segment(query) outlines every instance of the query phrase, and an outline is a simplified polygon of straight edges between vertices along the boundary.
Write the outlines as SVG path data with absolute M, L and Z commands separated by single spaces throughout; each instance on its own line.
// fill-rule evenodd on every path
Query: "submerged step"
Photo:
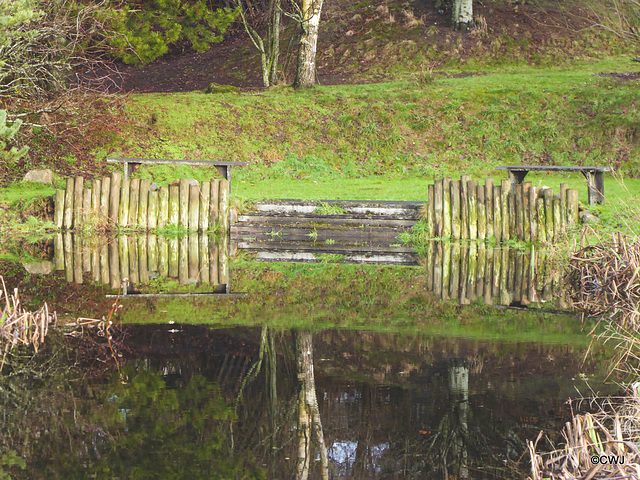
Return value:
M 319 213 L 339 215 L 340 214 L 363 215 L 381 215 L 405 216 L 418 218 L 423 202 L 378 201 L 355 201 L 333 200 L 322 200 L 313 202 L 298 200 L 276 200 L 272 201 L 262 201 L 256 203 L 256 209 L 260 212 L 264 212 L 286 214 L 306 214 Z
M 257 253 L 255 260 L 266 262 L 288 262 L 311 263 L 332 263 L 355 264 L 390 265 L 416 266 L 420 265 L 419 261 L 416 255 L 410 254 L 381 254 L 369 253 L 346 255 L 335 255 L 335 258 L 328 258 L 326 253 L 297 252 L 281 251 L 266 251 Z
M 409 228 L 416 223 L 416 219 L 412 216 L 395 216 L 391 218 L 363 215 L 330 215 L 296 214 L 265 213 L 263 214 L 249 214 L 239 215 L 236 221 L 240 224 L 267 225 L 293 226 L 297 227 L 320 228 L 330 228 L 336 226 L 344 226 L 355 227 L 362 226 L 395 228 L 400 227 Z

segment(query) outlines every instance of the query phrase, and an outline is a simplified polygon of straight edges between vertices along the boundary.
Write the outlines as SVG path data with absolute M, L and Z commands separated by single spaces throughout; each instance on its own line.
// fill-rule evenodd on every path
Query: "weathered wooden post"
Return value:
M 64 262 L 65 278 L 68 283 L 73 283 L 73 243 L 72 236 L 71 232 L 67 230 L 64 234 L 63 239 Z
M 431 183 L 428 187 L 428 196 L 427 211 L 428 213 L 426 221 L 427 221 L 427 229 L 429 238 L 435 238 L 436 234 L 435 213 L 435 185 Z
M 63 222 L 64 229 L 69 230 L 73 227 L 73 221 L 74 183 L 75 183 L 73 178 L 67 178 L 66 184 L 65 195 Z
M 538 197 L 536 202 L 537 206 L 538 230 L 538 240 L 542 243 L 546 243 L 547 241 L 546 214 L 544 200 L 544 191 L 542 189 L 538 193 Z
M 77 229 L 82 226 L 82 219 L 83 197 L 83 190 L 84 178 L 80 176 L 76 176 L 74 184 L 74 209 L 73 214 L 74 218 L 73 223 L 73 228 Z
M 486 212 L 486 238 L 495 237 L 494 222 L 495 213 L 494 208 L 494 181 L 492 177 L 490 177 L 485 179 L 485 190 Z
M 165 228 L 169 221 L 169 188 L 164 186 L 160 187 L 158 195 L 158 216 L 157 227 L 160 231 Z
M 129 226 L 135 229 L 139 226 L 138 220 L 140 184 L 140 179 L 137 178 L 130 181 L 130 188 L 129 211 Z M 130 250 L 135 250 L 135 248 Z
M 81 210 L 82 220 L 82 224 L 85 225 L 89 224 L 93 219 L 91 209 L 91 189 L 84 189 L 82 192 L 82 206 Z
M 212 228 L 218 220 L 219 214 L 218 210 L 219 208 L 219 185 L 220 181 L 217 179 L 211 179 L 210 204 L 210 211 L 209 224 Z
M 467 279 L 468 275 L 469 251 L 469 244 L 461 244 L 460 267 L 459 296 L 459 305 L 465 305 L 470 303 L 467 297 Z
M 111 223 L 117 223 L 119 219 L 119 205 L 121 197 L 122 174 L 119 172 L 113 172 L 111 175 L 111 182 L 109 207 L 108 220 Z
M 451 178 L 443 178 L 442 185 L 442 232 L 441 236 L 444 238 L 451 238 L 452 231 L 451 196 Z
M 461 221 L 461 204 L 460 181 L 451 181 L 450 184 L 451 212 L 451 237 L 454 239 L 460 239 L 461 237 L 462 226 Z M 451 298 L 457 298 L 457 294 L 456 296 Z
M 177 237 L 172 237 L 168 239 L 168 273 L 169 277 L 174 278 L 178 278 L 179 274 L 179 242 Z
M 109 201 L 111 189 L 111 181 L 110 177 L 103 177 L 101 181 L 99 197 L 99 206 L 98 208 L 100 217 L 105 219 L 105 221 L 108 221 L 109 207 Z
M 158 255 L 158 272 L 160 276 L 167 277 L 169 276 L 169 245 L 165 236 L 161 235 L 157 237 Z
M 109 257 L 110 285 L 111 289 L 119 289 L 121 285 L 121 281 L 119 259 L 118 243 L 116 241 L 112 241 L 108 243 Z M 117 212 L 116 215 L 117 218 Z
M 169 226 L 179 226 L 180 210 L 180 205 L 179 186 L 170 186 L 169 189 L 168 217 L 168 222 L 167 222 Z M 177 269 L 176 271 L 176 277 L 177 275 Z
M 202 182 L 201 186 L 200 195 L 200 206 L 199 210 L 200 212 L 199 225 L 198 229 L 202 232 L 206 232 L 209 228 L 210 210 L 209 204 L 210 202 L 211 182 Z M 208 272 L 207 277 L 208 279 Z
M 530 299 L 528 295 L 529 291 L 529 278 L 530 260 L 530 256 L 526 252 L 522 252 L 521 254 L 523 266 L 522 269 L 521 297 L 520 302 L 524 305 L 530 305 Z
M 516 227 L 516 234 L 517 238 L 521 240 L 525 240 L 524 229 L 524 188 L 522 184 L 517 184 L 515 190 L 515 205 Z
M 110 276 L 109 259 L 108 246 L 106 242 L 102 242 L 100 246 L 99 255 L 100 258 L 99 262 L 100 266 L 100 280 L 102 284 L 106 285 L 110 285 Z
M 179 245 L 178 268 L 178 277 L 180 285 L 184 285 L 188 284 L 189 276 L 189 266 L 188 259 L 189 251 L 188 238 L 185 234 L 179 238 Z
M 451 275 L 451 245 L 442 242 L 442 294 L 441 298 L 444 300 L 448 300 L 449 296 L 450 281 Z
M 469 222 L 469 202 L 470 194 L 469 189 L 470 175 L 462 175 L 460 180 L 461 184 L 461 196 L 460 200 L 461 208 L 461 238 L 466 239 L 470 239 Z
M 523 273 L 524 261 L 523 256 L 519 251 L 515 255 L 515 269 L 514 274 L 515 280 L 513 290 L 513 300 L 519 303 L 522 299 L 522 287 L 523 279 L 524 271 Z
M 433 268 L 433 293 L 436 298 L 441 298 L 442 294 L 442 253 L 443 245 L 441 241 L 439 241 L 434 243 Z
M 148 283 L 150 279 L 148 265 L 148 248 L 147 235 L 143 234 L 139 234 L 137 237 L 138 259 L 139 271 L 139 278 L 140 282 L 144 284 Z
M 486 238 L 487 224 L 487 210 L 486 197 L 485 186 L 479 183 L 477 189 L 477 213 L 478 223 L 477 238 L 483 240 Z
M 209 276 L 211 284 L 216 285 L 220 284 L 219 277 L 219 259 L 218 246 L 216 240 L 214 236 L 209 236 L 209 258 L 210 274 Z
M 460 280 L 460 273 L 461 251 L 460 242 L 454 242 L 451 247 L 451 253 L 450 270 L 451 270 L 449 282 L 449 298 L 455 299 L 459 298 Z
M 509 282 L 508 282 L 510 258 L 509 251 L 509 247 L 503 247 L 500 252 L 500 268 L 501 272 L 500 281 L 499 295 L 500 299 L 500 305 L 507 306 L 511 304 L 511 296 L 508 288 Z
M 501 254 L 501 250 L 494 248 L 493 251 L 493 268 L 492 266 L 493 276 L 492 297 L 499 298 L 500 294 L 500 285 L 502 273 Z
M 539 238 L 538 229 L 538 204 L 537 200 L 538 196 L 538 187 L 530 187 L 529 194 L 529 202 L 528 209 L 529 207 L 530 227 L 530 237 L 532 242 L 536 242 Z
M 525 242 L 531 242 L 531 215 L 530 196 L 530 192 L 533 187 L 531 182 L 523 182 L 523 217 L 524 223 L 523 227 L 524 239 Z
M 105 221 L 104 217 L 100 211 L 100 198 L 102 181 L 99 179 L 95 179 L 92 186 L 91 191 L 91 208 L 92 216 L 95 222 L 99 222 L 101 223 Z
M 129 263 L 129 244 L 128 239 L 125 235 L 121 235 L 117 237 L 118 247 L 118 252 L 120 264 L 120 275 L 122 281 L 130 280 Z
M 487 245 L 486 248 L 486 263 L 484 279 L 484 302 L 487 306 L 493 304 L 492 298 L 493 296 L 493 279 L 494 271 L 493 273 L 494 259 L 494 250 L 491 246 Z
M 493 200 L 494 222 L 494 235 L 497 242 L 502 242 L 502 203 L 501 186 L 493 186 Z
M 127 228 L 129 225 L 129 212 L 130 190 L 130 180 L 126 179 L 121 182 L 120 198 L 120 202 L 118 218 L 118 225 L 123 228 Z
M 567 216 L 568 224 L 573 225 L 577 225 L 579 220 L 579 208 L 578 191 L 574 189 L 567 189 Z
M 558 239 L 561 233 L 563 225 L 562 224 L 562 217 L 561 213 L 562 209 L 561 202 L 560 198 L 554 198 L 553 200 L 554 234 L 555 235 L 554 240 Z
M 230 281 L 229 271 L 228 252 L 228 246 L 229 238 L 226 234 L 220 237 L 220 244 L 218 262 L 219 271 L 218 276 L 220 284 L 228 285 Z
M 207 235 L 202 232 L 199 236 L 199 255 L 200 257 L 199 261 L 200 281 L 204 284 L 208 284 L 210 281 L 210 265 L 209 258 L 210 254 L 209 247 L 209 241 Z M 208 202 L 207 202 L 204 209 L 201 208 L 201 217 L 206 217 L 208 223 Z M 211 189 L 208 185 L 207 189 Z M 206 231 L 206 227 L 205 229 L 202 231 Z
M 55 194 L 54 207 L 54 223 L 58 229 L 62 229 L 63 225 L 64 217 L 64 207 L 65 191 L 61 189 L 57 189 Z
M 502 207 L 501 215 L 502 219 L 501 224 L 501 239 L 505 241 L 510 239 L 510 230 L 509 207 L 509 198 L 511 190 L 511 182 L 507 179 L 503 179 L 501 182 L 500 199 L 501 209 Z
M 546 227 L 546 236 L 547 242 L 552 242 L 554 238 L 553 221 L 553 191 L 550 189 L 545 189 L 543 193 L 544 200 L 544 204 Z
M 426 274 L 427 291 L 432 292 L 434 291 L 434 269 L 433 260 L 434 242 L 430 240 L 425 246 L 425 255 L 424 259 Z
M 228 180 L 220 180 L 219 201 L 219 213 L 221 220 L 221 230 L 224 237 L 228 231 L 229 224 L 228 219 L 229 200 L 230 188 L 230 184 Z
M 437 179 L 434 183 L 434 228 L 435 236 L 439 238 L 443 237 L 443 191 L 444 187 L 443 183 L 443 179 Z
M 486 268 L 486 246 L 484 242 L 480 242 L 477 246 L 477 254 L 476 277 L 476 291 L 475 289 L 476 298 L 484 298 L 484 291 Z M 485 186 L 480 185 L 481 189 Z
M 199 226 L 200 210 L 200 186 L 191 185 L 189 191 L 189 203 L 188 226 L 189 231 L 197 231 Z
M 91 254 L 90 256 L 91 251 L 89 245 L 89 239 L 87 236 L 83 235 L 81 239 L 82 243 L 81 247 L 82 249 L 82 263 L 83 273 L 91 273 Z
M 100 264 L 99 247 L 96 245 L 94 245 L 91 252 L 91 259 L 92 281 L 97 283 L 100 282 Z
M 466 288 L 466 295 L 468 299 L 472 301 L 476 299 L 476 278 L 477 270 L 478 254 L 477 250 L 478 244 L 475 242 L 470 242 L 468 249 L 469 253 L 468 258 L 468 272 L 466 280 L 467 285 Z
M 469 239 L 477 239 L 478 237 L 478 181 L 467 181 L 468 189 L 468 215 L 469 221 L 468 225 L 469 231 Z
M 561 211 L 561 223 L 564 227 L 567 224 L 568 214 L 567 196 L 568 184 L 566 183 L 561 183 L 560 186 Z
M 158 225 L 158 213 L 159 193 L 156 189 L 156 191 L 150 191 L 148 197 L 148 221 L 147 226 L 149 230 L 155 230 Z
M 60 271 L 64 270 L 64 252 L 63 233 L 57 232 L 54 238 L 54 263 L 56 271 Z
M 516 203 L 516 193 L 513 191 L 509 193 L 508 200 L 508 209 L 509 231 L 509 238 L 514 239 L 518 238 L 517 226 Z M 514 187 L 511 188 L 514 190 Z
M 139 272 L 138 249 L 137 239 L 133 236 L 128 238 L 129 246 L 129 269 L 130 279 L 131 283 L 135 284 L 139 283 Z
M 188 179 L 181 179 L 179 183 L 179 226 L 183 229 L 187 230 L 189 227 L 189 195 L 190 187 Z
M 200 277 L 199 266 L 200 260 L 198 235 L 194 232 L 189 234 L 188 239 L 188 269 L 189 283 L 196 283 Z
M 148 204 L 150 185 L 150 179 L 141 179 L 140 182 L 139 198 L 138 203 L 138 225 L 141 230 L 147 230 L 148 226 Z

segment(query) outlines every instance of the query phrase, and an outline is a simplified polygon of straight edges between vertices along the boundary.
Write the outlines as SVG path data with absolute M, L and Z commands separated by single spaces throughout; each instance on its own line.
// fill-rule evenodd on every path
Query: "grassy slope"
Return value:
M 91 135 L 91 164 L 100 163 L 109 154 L 155 158 L 190 158 L 248 160 L 251 167 L 234 172 L 234 194 L 249 199 L 276 197 L 424 200 L 425 184 L 437 176 L 467 173 L 480 177 L 494 173 L 493 168 L 501 164 L 615 165 L 626 175 L 625 184 L 633 196 L 640 192 L 640 183 L 629 178 L 640 174 L 639 147 L 638 80 L 605 76 L 601 73 L 632 72 L 636 66 L 622 53 L 629 46 L 589 29 L 576 34 L 569 29 L 548 30 L 541 21 L 527 30 L 505 2 L 487 1 L 476 11 L 485 15 L 490 25 L 486 32 L 463 34 L 448 30 L 421 1 L 407 4 L 387 2 L 388 11 L 367 1 L 357 3 L 337 1 L 327 7 L 318 66 L 366 83 L 382 77 L 396 81 L 355 85 L 322 86 L 305 92 L 286 88 L 208 95 L 201 93 L 131 95 L 127 100 L 128 126 Z M 151 177 L 160 183 L 181 176 L 209 179 L 214 173 L 205 169 L 152 168 L 139 170 L 138 175 Z M 580 189 L 583 202 L 586 198 L 585 181 L 579 176 L 535 175 L 530 180 L 556 187 L 563 180 Z M 621 199 L 629 196 L 614 181 L 606 180 L 607 193 L 622 192 Z M 83 160 L 65 152 L 75 169 L 83 170 Z M 521 10 L 531 19 L 542 10 L 522 5 Z M 412 8 L 422 23 L 410 25 L 407 14 Z M 6 202 L 11 192 L 0 192 L 0 202 Z M 611 195 L 616 210 L 621 207 L 616 195 Z M 46 164 L 46 157 L 32 160 L 34 164 Z M 234 57 L 236 67 L 243 61 Z

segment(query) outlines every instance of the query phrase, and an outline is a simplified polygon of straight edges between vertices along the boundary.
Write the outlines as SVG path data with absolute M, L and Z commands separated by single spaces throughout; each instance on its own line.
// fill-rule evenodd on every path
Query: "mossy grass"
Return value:
M 590 340 L 584 335 L 583 327 L 574 316 L 554 315 L 538 311 L 516 312 L 478 304 L 461 310 L 454 304 L 442 303 L 432 299 L 426 291 L 424 270 L 419 267 L 393 267 L 357 265 L 275 263 L 267 264 L 240 259 L 233 264 L 233 290 L 251 292 L 247 297 L 240 299 L 200 299 L 196 302 L 188 299 L 152 300 L 156 308 L 149 309 L 149 304 L 132 301 L 125 304 L 119 319 L 124 323 L 164 323 L 169 320 L 179 323 L 208 323 L 222 325 L 255 325 L 268 324 L 275 328 L 301 328 L 319 330 L 336 327 L 390 332 L 408 335 L 418 333 L 442 336 L 568 344 L 586 346 Z M 194 286 L 183 286 L 182 289 L 193 290 Z M 158 289 L 165 288 L 165 284 L 157 284 Z

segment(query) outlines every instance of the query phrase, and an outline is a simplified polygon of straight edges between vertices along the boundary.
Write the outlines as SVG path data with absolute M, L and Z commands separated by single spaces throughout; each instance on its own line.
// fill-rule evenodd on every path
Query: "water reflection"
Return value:
M 123 235 L 111 238 L 92 238 L 68 233 L 56 235 L 54 242 L 54 262 L 56 270 L 64 270 L 67 282 L 80 284 L 89 281 L 100 282 L 109 286 L 113 289 L 118 289 L 123 284 L 127 285 L 146 284 L 158 277 L 177 280 L 182 286 L 197 283 L 219 285 L 221 291 L 228 293 L 230 280 L 228 242 L 228 238 L 194 234 L 182 236 L 167 237 L 153 234 L 129 236 Z
M 539 251 L 534 246 L 529 249 L 517 249 L 504 246 L 497 248 L 484 243 L 455 243 L 433 242 L 428 244 L 422 261 L 426 269 L 427 281 L 427 288 L 442 300 L 457 299 L 462 306 L 478 299 L 489 305 L 494 304 L 506 306 L 527 306 L 533 303 L 550 302 L 556 298 L 559 308 L 568 309 L 567 303 L 562 294 L 562 271 L 550 262 L 547 254 Z
M 326 254 L 326 245 L 313 252 L 308 244 L 305 252 L 275 251 L 255 253 L 259 261 L 290 261 L 312 263 L 322 262 L 387 264 L 408 266 L 420 264 L 424 267 L 428 290 L 443 300 L 456 300 L 463 305 L 478 301 L 491 305 L 526 307 L 532 303 L 554 302 L 559 309 L 569 309 L 562 291 L 562 272 L 551 263 L 546 254 L 533 247 L 528 250 L 503 246 L 499 248 L 484 243 L 466 242 L 460 243 L 430 242 L 421 257 L 404 251 L 391 254 L 354 254 L 350 255 Z M 230 293 L 230 275 L 229 259 L 236 249 L 227 239 L 203 235 L 191 235 L 179 237 L 167 237 L 152 235 L 120 236 L 109 239 L 88 238 L 67 233 L 57 235 L 54 244 L 54 261 L 56 270 L 64 270 L 67 281 L 81 283 L 91 280 L 116 288 L 146 284 L 159 277 L 174 279 L 182 285 L 198 284 L 213 285 L 215 292 Z

